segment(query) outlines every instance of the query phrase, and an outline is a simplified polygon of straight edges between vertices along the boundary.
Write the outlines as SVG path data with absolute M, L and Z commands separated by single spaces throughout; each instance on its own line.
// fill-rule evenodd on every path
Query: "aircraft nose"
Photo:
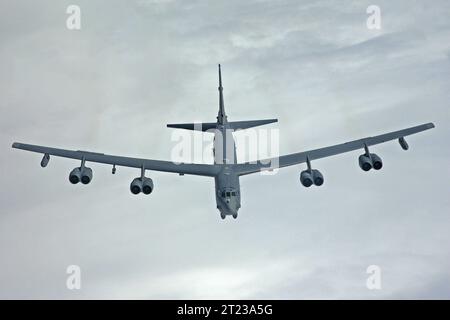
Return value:
M 227 208 L 229 209 L 233 209 L 235 205 L 235 203 L 234 199 L 228 198 L 226 198 L 225 203 Z
M 238 206 L 237 202 L 232 199 L 226 199 L 225 204 L 228 211 L 233 212 L 237 212 Z

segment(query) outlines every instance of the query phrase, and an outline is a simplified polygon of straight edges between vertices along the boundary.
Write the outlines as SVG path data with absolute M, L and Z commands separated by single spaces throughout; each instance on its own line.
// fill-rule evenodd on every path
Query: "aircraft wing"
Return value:
M 425 124 L 405 129 L 384 134 L 372 137 L 365 138 L 327 147 L 281 156 L 277 158 L 272 158 L 239 164 L 236 165 L 237 172 L 241 175 L 244 175 L 259 172 L 265 170 L 272 170 L 276 168 L 280 168 L 290 166 L 307 162 L 307 159 L 312 160 L 328 157 L 348 152 L 383 143 L 391 140 L 402 139 L 401 143 L 405 150 L 408 148 L 406 143 L 402 138 L 406 136 L 418 133 L 435 127 L 433 123 Z
M 12 146 L 14 148 L 40 153 L 49 156 L 55 156 L 80 160 L 84 160 L 87 162 L 93 162 L 112 165 L 137 168 L 142 168 L 143 166 L 146 170 L 150 170 L 183 174 L 187 174 L 203 176 L 215 176 L 219 169 L 217 165 L 201 164 L 190 164 L 182 163 L 178 164 L 168 161 L 153 160 L 127 157 L 110 155 L 99 153 L 84 151 L 75 151 L 28 144 L 19 143 L 15 142 Z

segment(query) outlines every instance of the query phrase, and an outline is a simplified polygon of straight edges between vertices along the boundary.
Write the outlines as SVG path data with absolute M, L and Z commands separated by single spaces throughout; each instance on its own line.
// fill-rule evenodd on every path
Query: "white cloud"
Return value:
M 448 1 L 435 1 L 432 7 L 426 1 L 381 1 L 383 28 L 379 33 L 366 29 L 366 2 L 352 1 L 213 2 L 139 1 L 80 1 L 83 29 L 73 34 L 65 28 L 65 9 L 70 1 L 4 1 L 0 3 L 0 92 L 0 136 L 2 181 L 0 192 L 0 297 L 51 298 L 383 298 L 448 298 L 449 233 L 449 157 L 449 125 L 449 42 Z M 67 175 L 77 162 L 53 158 L 45 170 L 39 169 L 40 156 L 10 149 L 13 141 L 161 159 L 170 158 L 170 131 L 164 125 L 169 122 L 214 121 L 217 111 L 217 84 L 216 63 L 223 64 L 226 109 L 231 120 L 279 117 L 280 153 L 295 152 L 434 120 L 437 129 L 409 138 L 411 149 L 407 154 L 394 143 L 372 148 L 385 160 L 385 168 L 379 173 L 364 174 L 357 166 L 357 152 L 312 163 L 324 173 L 326 182 L 322 188 L 307 190 L 299 186 L 300 167 L 283 169 L 275 176 L 246 176 L 241 179 L 243 201 L 239 219 L 221 221 L 215 206 L 212 179 L 152 173 L 156 188 L 150 197 L 135 197 L 129 193 L 129 184 L 139 171 L 122 168 L 112 177 L 108 166 L 92 165 L 95 176 L 91 185 L 83 187 L 69 185 Z M 380 264 L 384 274 L 383 291 L 374 293 L 365 289 L 366 269 L 369 264 Z M 82 267 L 82 290 L 76 293 L 65 289 L 65 269 L 71 263 Z

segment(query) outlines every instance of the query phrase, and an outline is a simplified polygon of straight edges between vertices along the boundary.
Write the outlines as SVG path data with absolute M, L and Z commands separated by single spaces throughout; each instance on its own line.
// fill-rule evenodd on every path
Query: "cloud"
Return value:
M 449 81 L 450 23 L 443 13 L 450 10 L 448 1 L 436 1 L 432 7 L 424 1 L 381 1 L 382 31 L 366 29 L 368 2 L 352 1 L 250 1 L 187 2 L 173 1 L 78 1 L 82 11 L 82 31 L 68 31 L 65 26 L 67 1 L 4 1 L 0 3 L 0 91 L 0 136 L 2 181 L 0 193 L 0 297 L 5 298 L 327 298 L 448 298 L 449 233 L 449 149 Z M 39 167 L 40 156 L 11 149 L 12 141 L 168 160 L 172 145 L 168 122 L 214 121 L 217 111 L 217 62 L 223 65 L 226 110 L 230 120 L 279 117 L 280 153 L 291 153 L 433 121 L 437 129 L 407 139 L 412 149 L 406 154 L 395 142 L 372 148 L 386 163 L 382 172 L 364 174 L 357 166 L 357 152 L 312 162 L 325 175 L 325 186 L 306 190 L 298 183 L 301 166 L 283 169 L 275 176 L 246 176 L 241 178 L 242 202 L 239 219 L 221 221 L 214 202 L 214 183 L 212 179 L 150 172 L 156 188 L 150 197 L 130 195 L 129 184 L 140 172 L 120 167 L 113 177 L 109 167 L 93 164 L 94 178 L 89 186 L 75 186 L 68 184 L 68 173 L 78 162 L 53 157 L 45 171 Z M 365 287 L 367 265 L 377 264 L 382 268 L 383 290 L 374 292 Z M 78 264 L 82 271 L 82 291 L 69 291 L 65 287 L 67 265 Z

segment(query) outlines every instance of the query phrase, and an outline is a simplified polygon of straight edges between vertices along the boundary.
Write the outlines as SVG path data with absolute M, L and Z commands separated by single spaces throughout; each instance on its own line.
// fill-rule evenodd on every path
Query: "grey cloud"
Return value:
M 2 181 L 0 196 L 0 298 L 350 298 L 448 298 L 449 230 L 449 136 L 450 23 L 442 13 L 450 10 L 448 1 L 435 1 L 432 7 L 425 1 L 380 1 L 384 26 L 379 32 L 365 28 L 367 1 L 280 1 L 219 1 L 212 3 L 201 1 L 77 1 L 82 9 L 82 31 L 70 32 L 65 27 L 66 7 L 71 1 L 4 1 L 0 3 L 0 112 L 0 158 Z M 382 172 L 365 174 L 357 167 L 357 152 L 312 163 L 324 173 L 326 181 L 321 189 L 304 190 L 298 181 L 301 168 L 286 168 L 274 176 L 245 176 L 241 182 L 243 202 L 238 221 L 221 221 L 214 205 L 213 180 L 204 178 L 151 173 L 157 189 L 150 197 L 135 197 L 128 191 L 130 181 L 140 173 L 122 168 L 112 177 L 109 167 L 93 164 L 95 179 L 86 187 L 69 185 L 67 176 L 75 161 L 53 158 L 45 171 L 39 167 L 40 156 L 10 149 L 13 141 L 160 159 L 169 159 L 172 144 L 166 122 L 213 121 L 217 111 L 217 84 L 216 63 L 223 64 L 226 109 L 231 120 L 279 117 L 280 153 L 295 152 L 434 120 L 437 129 L 408 139 L 412 148 L 407 154 L 394 143 L 373 148 L 386 161 Z M 65 289 L 65 269 L 70 263 L 82 266 L 82 291 L 76 292 Z M 365 289 L 366 268 L 373 263 L 382 266 L 383 290 L 375 292 Z

